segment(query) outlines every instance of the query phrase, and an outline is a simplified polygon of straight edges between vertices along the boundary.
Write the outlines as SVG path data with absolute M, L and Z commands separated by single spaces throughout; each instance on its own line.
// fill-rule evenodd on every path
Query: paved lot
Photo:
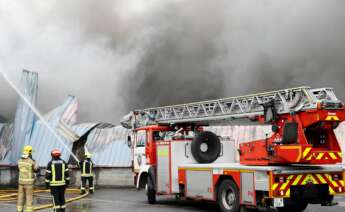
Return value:
M 183 212 L 198 211 L 217 211 L 215 205 L 203 202 L 199 202 L 176 200 L 173 198 L 158 198 L 159 203 L 155 205 L 150 205 L 146 203 L 145 194 L 141 190 L 140 192 L 133 189 L 105 189 L 96 191 L 96 193 L 80 201 L 68 205 L 66 212 L 106 212 L 110 211 L 137 212 L 162 212 L 179 211 Z M 345 212 L 345 197 L 335 199 L 340 203 L 338 206 L 330 207 L 324 207 L 311 205 L 307 208 L 306 212 Z M 0 203 L 0 212 L 15 211 L 15 203 Z M 39 201 L 41 204 L 49 202 L 49 197 L 42 195 Z M 41 212 L 47 212 L 52 210 L 44 210 Z

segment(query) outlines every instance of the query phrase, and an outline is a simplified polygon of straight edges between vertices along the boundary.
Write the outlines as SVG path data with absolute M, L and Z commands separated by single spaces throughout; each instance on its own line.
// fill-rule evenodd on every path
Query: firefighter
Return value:
M 89 189 L 90 193 L 93 193 L 94 191 L 94 177 L 93 170 L 94 164 L 92 160 L 91 159 L 91 154 L 89 153 L 85 153 L 85 160 L 79 162 L 79 166 L 81 170 L 81 192 L 83 195 L 86 191 L 86 185 L 88 181 Z
M 51 194 L 53 198 L 53 208 L 55 212 L 64 212 L 65 210 L 65 190 L 68 185 L 70 180 L 68 166 L 66 162 L 60 158 L 61 154 L 61 152 L 57 149 L 55 149 L 51 152 L 52 160 L 48 163 L 46 173 L 46 180 L 45 180 L 47 189 L 48 188 L 50 188 Z
M 33 211 L 32 203 L 33 201 L 33 185 L 35 180 L 35 176 L 34 172 L 38 171 L 38 168 L 36 162 L 32 159 L 32 155 L 33 149 L 31 146 L 28 145 L 23 148 L 23 153 L 21 159 L 19 159 L 18 164 L 19 173 L 18 188 L 17 210 L 18 211 L 23 212 L 21 211 L 28 212 Z M 24 206 L 24 202 L 25 204 L 25 209 Z

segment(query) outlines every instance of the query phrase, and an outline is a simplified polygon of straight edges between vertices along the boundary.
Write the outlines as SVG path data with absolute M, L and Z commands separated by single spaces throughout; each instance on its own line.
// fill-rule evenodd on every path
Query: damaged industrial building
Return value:
M 79 104 L 75 96 L 69 95 L 62 104 L 44 115 L 44 119 L 51 127 L 57 131 L 64 143 L 64 145 L 59 142 L 46 127 L 36 116 L 22 98 L 18 97 L 18 100 L 14 122 L 8 122 L 2 117 L 0 127 L 0 153 L 1 175 L 0 183 L 3 185 L 15 185 L 17 180 L 16 173 L 16 164 L 21 155 L 22 149 L 25 145 L 29 145 L 34 148 L 33 157 L 41 168 L 44 168 L 51 158 L 50 151 L 55 148 L 61 149 L 62 158 L 72 164 L 76 165 L 76 161 L 71 156 L 71 151 L 80 158 L 83 158 L 85 149 L 92 153 L 93 160 L 97 167 L 100 171 L 99 176 L 112 170 L 115 177 L 118 170 L 123 180 L 112 180 L 111 177 L 108 178 L 100 177 L 106 181 L 99 180 L 97 184 L 121 185 L 127 180 L 124 184 L 129 184 L 131 161 L 132 163 L 132 153 L 126 142 L 128 131 L 122 127 L 107 123 L 78 123 L 77 119 Z M 37 106 L 38 92 L 38 75 L 37 73 L 24 70 L 22 74 L 20 90 L 33 105 Z M 69 147 L 66 150 L 65 146 Z M 122 170 L 125 170 L 123 175 Z M 101 171 L 103 167 L 105 170 Z

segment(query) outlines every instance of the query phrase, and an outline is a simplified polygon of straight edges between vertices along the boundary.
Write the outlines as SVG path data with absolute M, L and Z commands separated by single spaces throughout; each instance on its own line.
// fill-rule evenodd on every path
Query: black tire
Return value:
M 240 208 L 240 204 L 239 191 L 236 184 L 231 180 L 227 179 L 226 179 L 218 186 L 217 193 L 217 202 L 221 212 L 238 212 Z
M 221 149 L 221 144 L 219 139 L 216 134 L 213 133 L 208 131 L 198 133 L 192 142 L 191 147 L 191 151 L 193 156 L 197 162 L 202 163 L 211 163 L 215 161 L 219 156 Z
M 285 205 L 284 207 L 278 208 L 278 211 L 281 212 L 302 212 L 307 208 L 308 204 L 309 203 L 303 202 L 297 202 L 299 203 L 295 202 L 297 203 L 289 204 Z
M 149 204 L 155 204 L 156 202 L 156 193 L 154 184 L 152 179 L 151 176 L 148 176 L 147 179 L 147 199 Z

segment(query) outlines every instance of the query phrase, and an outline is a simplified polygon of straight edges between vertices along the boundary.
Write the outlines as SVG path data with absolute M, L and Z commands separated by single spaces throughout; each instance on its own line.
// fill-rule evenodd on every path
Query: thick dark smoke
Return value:
M 76 95 L 81 101 L 81 120 L 117 122 L 121 116 L 132 109 L 153 106 L 187 102 L 294 86 L 309 85 L 316 87 L 330 86 L 335 88 L 338 96 L 345 99 L 345 1 L 339 0 L 303 0 L 299 1 L 283 0 L 279 1 L 271 0 L 191 0 L 187 1 L 177 0 L 119 0 L 97 1 L 87 0 L 65 1 L 33 1 L 27 3 L 10 0 L 0 2 L 0 24 L 3 30 L 0 36 L 0 67 L 9 73 L 13 78 L 18 80 L 20 69 L 25 68 L 40 72 L 40 110 L 46 111 L 58 104 L 70 93 Z M 1 102 L 0 113 L 8 117 L 13 113 L 15 96 L 1 81 L 0 86 Z

